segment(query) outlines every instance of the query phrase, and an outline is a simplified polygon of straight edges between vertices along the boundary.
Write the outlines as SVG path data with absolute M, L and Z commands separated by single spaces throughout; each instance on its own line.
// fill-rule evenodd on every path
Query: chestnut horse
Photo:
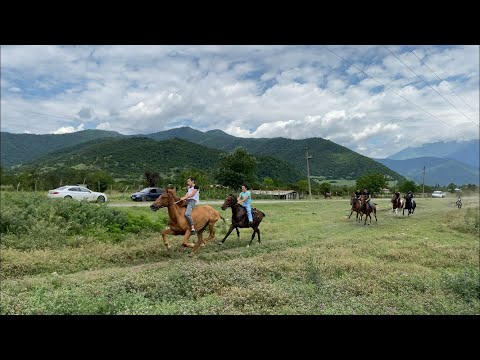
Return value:
M 360 199 L 356 198 L 356 196 L 353 196 L 350 201 L 350 205 L 352 205 L 351 212 L 350 216 L 348 218 L 349 220 L 354 211 L 357 213 L 356 216 L 356 221 L 358 221 L 359 214 L 360 216 L 360 223 L 362 220 L 363 215 L 362 208 L 362 207 Z
M 191 257 L 201 245 L 204 246 L 207 242 L 215 237 L 215 223 L 221 218 L 225 223 L 225 219 L 212 207 L 208 205 L 195 206 L 192 211 L 192 215 L 193 222 L 196 228 L 197 238 L 195 245 L 188 242 L 191 234 L 191 229 L 185 217 L 186 205 L 186 201 L 177 197 L 175 189 L 169 189 L 163 194 L 150 206 L 151 210 L 156 211 L 167 206 L 169 218 L 169 229 L 162 230 L 162 236 L 164 244 L 168 250 L 172 247 L 167 240 L 167 235 L 184 235 L 184 240 L 182 244 L 185 247 L 192 247 Z M 207 240 L 203 240 L 203 231 L 209 226 L 210 234 Z
M 230 194 L 225 200 L 222 206 L 221 205 L 222 210 L 226 210 L 229 206 L 232 210 L 232 223 L 228 231 L 225 236 L 218 244 L 222 245 L 226 239 L 231 233 L 236 228 L 238 238 L 240 237 L 239 233 L 238 228 L 245 228 L 252 227 L 253 231 L 252 236 L 250 242 L 247 246 L 248 248 L 252 243 L 256 233 L 258 236 L 258 241 L 260 244 L 260 231 L 258 227 L 265 216 L 264 212 L 257 210 L 255 216 L 252 209 L 253 223 L 249 226 L 246 210 L 244 207 L 237 203 L 237 199 L 234 195 Z

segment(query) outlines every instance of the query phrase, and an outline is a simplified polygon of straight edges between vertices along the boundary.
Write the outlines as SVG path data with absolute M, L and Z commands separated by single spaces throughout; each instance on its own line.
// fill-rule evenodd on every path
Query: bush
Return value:
M 167 225 L 166 218 L 159 222 L 151 220 L 144 214 L 132 214 L 101 204 L 93 204 L 77 201 L 70 201 L 49 199 L 40 194 L 20 192 L 22 193 L 1 193 L 2 206 L 0 224 L 0 232 L 2 236 L 2 246 L 23 249 L 69 246 L 73 244 L 69 239 L 76 235 L 94 236 L 103 241 L 112 241 L 117 242 L 123 239 L 127 233 L 137 233 L 143 230 L 160 231 Z

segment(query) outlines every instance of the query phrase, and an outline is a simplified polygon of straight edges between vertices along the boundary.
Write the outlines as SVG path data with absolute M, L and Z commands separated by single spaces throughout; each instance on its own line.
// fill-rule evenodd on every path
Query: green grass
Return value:
M 159 230 L 166 225 L 167 212 L 163 209 L 155 213 L 146 208 L 133 207 L 116 209 L 126 214 L 130 228 L 137 225 L 136 231 L 123 231 L 116 241 L 108 241 L 91 229 L 78 233 L 65 235 L 68 240 L 62 246 L 16 247 L 14 239 L 21 243 L 23 235 L 8 234 L 10 241 L 4 244 L 2 232 L 0 308 L 1 314 L 480 314 L 479 286 L 478 197 L 463 198 L 464 206 L 461 210 L 451 207 L 449 199 L 418 199 L 415 214 L 409 217 L 388 213 L 389 199 L 379 199 L 378 221 L 366 226 L 347 219 L 349 206 L 348 201 L 324 200 L 308 202 L 283 202 L 276 204 L 257 204 L 266 215 L 261 227 L 262 243 L 246 247 L 252 231 L 242 228 L 240 241 L 233 235 L 220 247 L 216 243 L 225 234 L 226 228 L 222 223 L 218 223 L 216 240 L 200 250 L 194 258 L 187 257 L 189 251 L 181 247 L 182 237 L 169 237 L 174 249 L 167 252 L 162 242 Z M 97 204 L 84 204 L 93 208 L 103 208 Z M 230 219 L 230 211 L 219 211 Z M 50 234 L 51 242 L 56 244 L 55 234 Z M 6 206 L 2 201 L 2 217 Z

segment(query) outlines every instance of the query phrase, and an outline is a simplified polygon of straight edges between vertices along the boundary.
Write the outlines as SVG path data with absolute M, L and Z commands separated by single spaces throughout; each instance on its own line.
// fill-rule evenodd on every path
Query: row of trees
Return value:
M 304 193 L 308 192 L 308 183 L 305 178 L 294 183 L 288 184 L 279 179 L 274 179 L 267 177 L 258 180 L 257 173 L 258 161 L 254 156 L 241 147 L 232 152 L 221 156 L 217 169 L 210 171 L 206 171 L 190 168 L 177 168 L 169 174 L 162 174 L 155 172 L 147 172 L 137 178 L 124 181 L 115 181 L 111 175 L 104 171 L 78 170 L 71 168 L 62 168 L 46 172 L 35 170 L 14 175 L 5 173 L 0 167 L 0 174 L 1 184 L 16 187 L 20 183 L 23 190 L 48 190 L 67 184 L 86 184 L 91 189 L 97 191 L 104 191 L 112 187 L 122 191 L 129 185 L 133 191 L 137 185 L 148 187 L 173 185 L 180 189 L 186 186 L 186 179 L 191 176 L 197 178 L 197 184 L 202 187 L 218 184 L 234 190 L 240 189 L 242 183 L 247 183 L 250 188 L 260 188 L 268 190 L 289 188 Z M 385 175 L 378 173 L 370 173 L 357 179 L 355 187 L 350 186 L 339 186 L 326 182 L 312 182 L 312 193 L 318 195 L 331 191 L 338 195 L 343 196 L 353 193 L 356 189 L 368 188 L 371 193 L 378 194 L 384 188 L 388 188 L 388 180 Z M 423 188 L 412 181 L 403 181 L 398 184 L 397 188 L 389 188 L 391 192 L 398 191 L 405 193 L 409 191 L 421 192 Z M 434 186 L 425 186 L 426 193 L 436 190 L 453 191 L 458 186 L 452 183 L 446 187 Z M 479 188 L 472 183 L 461 187 L 462 190 L 475 191 Z

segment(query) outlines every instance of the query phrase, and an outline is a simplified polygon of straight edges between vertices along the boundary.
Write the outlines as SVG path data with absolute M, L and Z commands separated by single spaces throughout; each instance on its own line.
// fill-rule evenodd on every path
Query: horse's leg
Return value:
M 376 207 L 374 210 L 374 215 L 377 223 L 377 220 L 378 222 L 376 215 Z
M 256 229 L 254 227 L 253 230 L 252 236 L 250 242 L 247 246 L 248 247 L 251 245 L 256 233 Z
M 218 245 L 222 245 L 226 239 L 231 233 L 235 227 L 235 225 L 233 224 L 231 224 L 229 229 L 227 233 L 223 239 L 218 243 Z M 238 232 L 238 229 L 237 230 Z
M 171 245 L 169 243 L 167 239 L 167 234 L 169 235 L 173 235 L 176 233 L 172 230 L 170 229 L 166 229 L 162 231 L 162 236 L 164 245 L 166 246 L 167 250 L 169 250 L 171 249 Z
M 240 235 L 238 227 L 234 228 L 236 229 L 237 237 L 238 240 L 240 240 Z
M 348 218 L 349 220 L 351 216 L 352 215 L 354 210 L 353 211 L 353 207 L 351 210 L 351 213 Z M 358 216 L 358 213 L 357 214 Z
M 186 231 L 184 236 L 184 240 L 182 244 L 182 246 L 187 247 L 194 247 L 194 244 L 192 244 L 188 242 L 191 235 L 191 233 L 190 226 L 187 231 Z
M 259 245 L 261 243 L 260 238 L 260 229 L 257 227 L 256 231 L 257 229 L 258 240 Z
M 203 229 L 197 232 L 197 240 L 189 256 L 192 257 L 198 249 L 204 242 L 203 237 Z
M 210 221 L 209 224 L 209 236 L 205 241 L 204 240 L 205 246 L 207 242 L 213 239 L 214 239 L 215 235 L 215 225 L 216 221 Z

